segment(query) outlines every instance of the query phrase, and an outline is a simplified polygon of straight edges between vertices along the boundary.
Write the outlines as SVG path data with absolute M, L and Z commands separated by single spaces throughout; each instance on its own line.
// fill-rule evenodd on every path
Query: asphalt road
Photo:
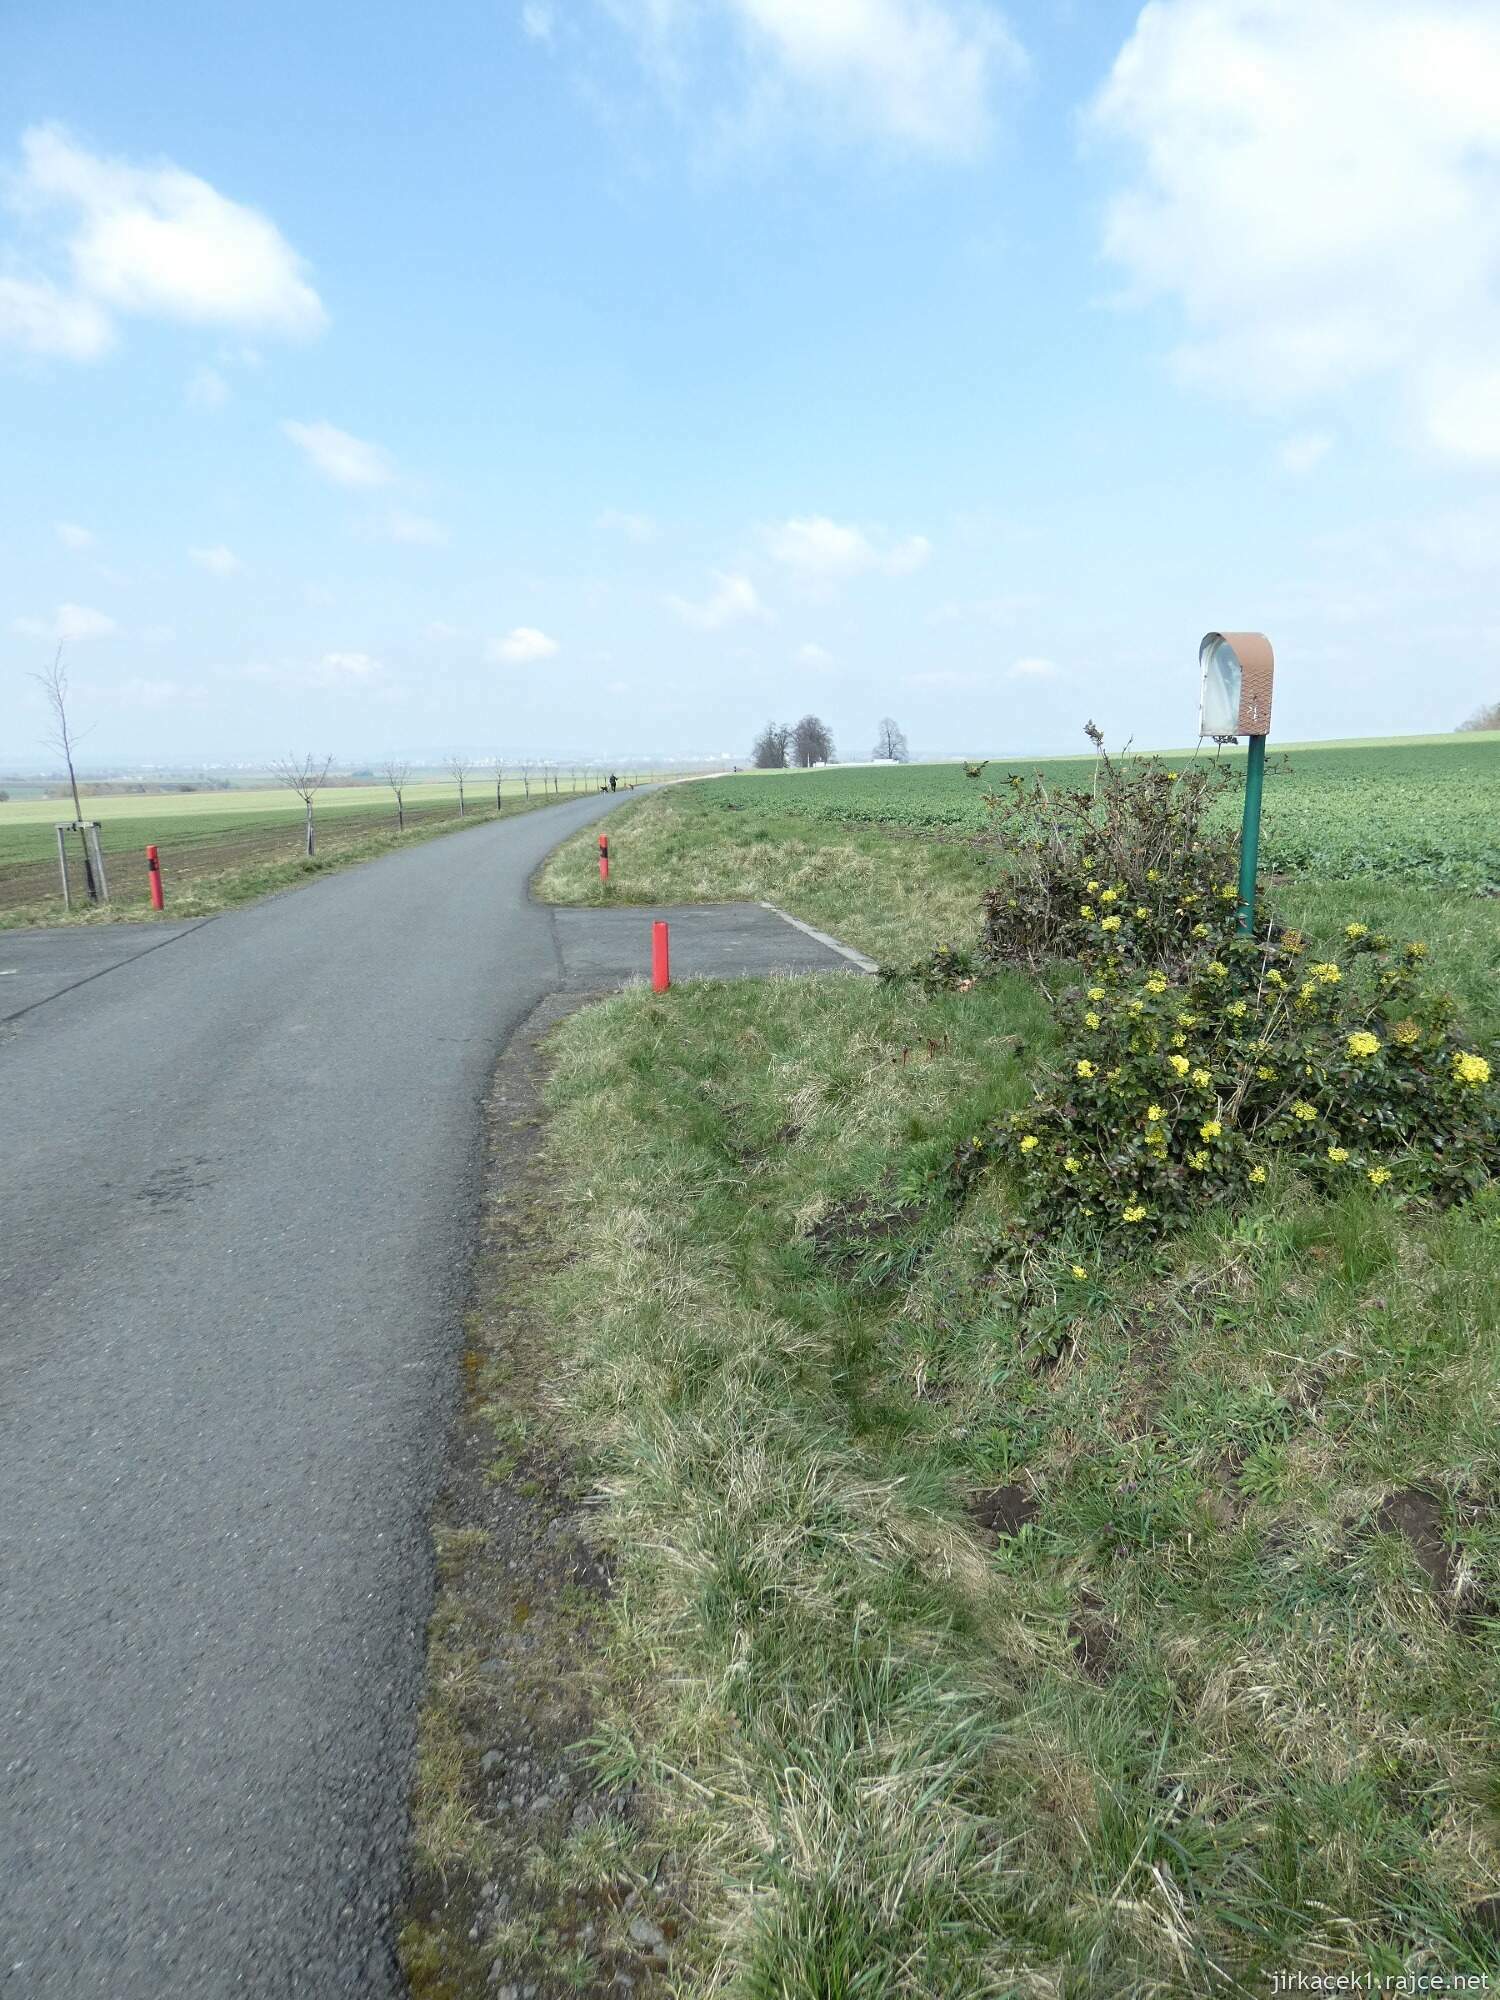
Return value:
M 85 950 L 75 984 L 45 955 L 51 987 L 0 1028 L 0 1994 L 210 2000 L 222 1995 L 377 1999 L 400 1992 L 391 1940 L 430 1579 L 427 1521 L 452 1387 L 479 1182 L 482 1095 L 506 1035 L 568 973 L 552 913 L 526 903 L 525 880 L 549 846 L 608 807 L 594 797 L 423 845 L 186 931 L 103 970 Z M 784 926 L 788 967 L 840 962 Z M 644 925 L 619 934 L 645 967 Z
M 201 924 L 0 935 L 0 1995 L 68 2000 L 218 2000 L 219 1995 L 377 2000 L 402 1992 L 392 1948 L 430 1581 L 428 1520 L 454 1382 L 480 1183 L 483 1096 L 503 1041 L 546 992 L 604 987 L 647 970 L 650 918 L 671 917 L 675 976 L 846 969 L 834 948 L 764 908 L 554 912 L 527 903 L 526 879 L 549 847 L 614 804 L 593 797 L 438 840 Z

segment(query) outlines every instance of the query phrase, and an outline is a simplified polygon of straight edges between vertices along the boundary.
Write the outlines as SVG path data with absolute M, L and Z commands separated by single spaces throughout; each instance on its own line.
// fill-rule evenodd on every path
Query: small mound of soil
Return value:
M 1038 1518 L 1040 1510 L 1035 1500 L 1019 1485 L 1007 1484 L 996 1488 L 971 1494 L 965 1499 L 965 1510 L 978 1525 L 992 1535 L 996 1542 L 1016 1535 L 1024 1527 Z

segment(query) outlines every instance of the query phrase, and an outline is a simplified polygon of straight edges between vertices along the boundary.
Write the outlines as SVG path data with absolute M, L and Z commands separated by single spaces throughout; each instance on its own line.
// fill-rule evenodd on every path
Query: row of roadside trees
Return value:
M 331 755 L 320 760 L 307 755 L 276 760 L 270 768 L 277 781 L 291 790 L 303 801 L 306 819 L 305 851 L 309 857 L 315 853 L 314 805 L 317 796 L 328 781 L 332 765 Z M 482 775 L 486 788 L 493 781 L 496 813 L 502 810 L 506 761 L 498 756 L 482 761 L 455 754 L 445 765 L 457 788 L 459 817 L 467 816 L 470 783 Z M 523 762 L 510 767 L 522 785 L 524 798 L 529 802 L 534 784 L 542 794 L 561 796 L 563 767 Z M 412 782 L 412 765 L 409 761 L 389 760 L 380 769 L 380 777 L 394 796 L 398 831 L 406 830 L 406 793 Z M 619 781 L 615 772 L 605 778 L 581 765 L 569 767 L 570 791 L 578 791 L 581 781 L 614 791 Z

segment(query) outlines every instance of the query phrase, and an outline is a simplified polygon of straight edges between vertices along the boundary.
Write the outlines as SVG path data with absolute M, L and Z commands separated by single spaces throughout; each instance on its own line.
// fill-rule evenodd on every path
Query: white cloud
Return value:
M 96 539 L 92 532 L 78 524 L 67 522 L 54 523 L 56 536 L 61 543 L 70 550 L 83 551 L 93 547 Z
M 620 534 L 626 540 L 639 545 L 645 545 L 655 541 L 659 531 L 656 523 L 651 517 L 641 514 L 608 509 L 599 516 L 597 525 L 603 529 Z
M 191 560 L 199 567 L 218 577 L 225 578 L 244 573 L 245 567 L 244 562 L 223 544 L 207 548 L 190 548 L 188 552 Z
M 493 642 L 489 650 L 490 658 L 497 663 L 530 663 L 553 657 L 560 651 L 559 642 L 538 628 L 516 627 L 504 639 Z
M 427 636 L 440 641 L 449 641 L 458 639 L 463 636 L 461 628 L 445 621 L 434 620 L 427 627 Z
M 383 679 L 387 673 L 383 663 L 369 654 L 358 651 L 332 651 L 324 653 L 312 672 L 315 684 L 327 687 L 365 686 Z
M 998 87 L 1025 67 L 1019 45 L 994 6 L 978 0 L 726 0 L 605 0 L 611 12 L 637 34 L 658 73 L 676 82 L 683 97 L 701 101 L 705 88 L 689 81 L 707 24 L 726 23 L 741 48 L 740 71 L 749 72 L 749 117 L 762 124 L 787 111 L 801 111 L 819 132 L 874 133 L 907 146 L 942 153 L 968 153 L 983 143 L 990 130 Z
M 303 450 L 316 470 L 333 483 L 358 488 L 378 487 L 394 482 L 395 471 L 389 457 L 381 447 L 358 438 L 322 420 L 310 423 L 287 420 L 281 426 L 284 433 Z
M 1296 476 L 1303 476 L 1314 470 L 1332 448 L 1333 440 L 1329 432 L 1315 431 L 1288 436 L 1278 447 L 1277 458 L 1282 469 Z
M 914 536 L 881 549 L 862 528 L 818 516 L 792 519 L 763 531 L 766 548 L 772 558 L 804 580 L 824 585 L 843 582 L 876 569 L 890 575 L 908 575 L 924 565 L 931 553 L 931 545 L 924 536 Z
M 958 669 L 930 669 L 909 674 L 904 677 L 903 684 L 911 689 L 940 692 L 976 691 L 994 686 L 994 677 L 990 672 Z
M 1500 13 L 1463 0 L 1156 0 L 1144 8 L 1090 114 L 1094 132 L 1127 142 L 1136 152 L 1135 180 L 1109 204 L 1104 246 L 1129 274 L 1136 295 L 1175 297 L 1187 322 L 1184 368 L 1219 387 L 1272 407 L 1338 395 L 1363 381 L 1385 382 L 1407 424 L 1439 450 L 1475 459 L 1500 458 L 1500 117 Z
M 1055 663 L 1045 658 L 1035 657 L 1024 657 L 1015 661 L 1009 670 L 1009 677 L 1013 679 L 1051 679 L 1056 677 L 1059 671 Z
M 821 645 L 814 642 L 807 642 L 797 650 L 796 659 L 799 664 L 814 669 L 826 668 L 834 664 L 834 655 Z
M 391 693 L 391 677 L 385 663 L 364 651 L 327 651 L 315 660 L 249 661 L 239 665 L 215 667 L 214 672 L 220 678 L 291 691 L 352 692 L 385 695 Z
M 59 606 L 51 619 L 23 617 L 14 620 L 12 628 L 18 635 L 60 643 L 70 643 L 111 635 L 118 629 L 114 619 L 94 609 L 65 602 Z
M 524 32 L 529 39 L 545 43 L 552 41 L 554 30 L 554 19 L 551 5 L 542 4 L 542 0 L 529 0 L 521 9 L 521 24 Z
M 719 572 L 717 576 L 718 587 L 706 600 L 694 602 L 674 595 L 666 597 L 666 604 L 684 623 L 704 631 L 718 630 L 745 618 L 759 618 L 767 616 L 753 585 L 745 576 Z
M 196 407 L 211 409 L 222 407 L 231 392 L 223 375 L 212 367 L 202 366 L 195 371 L 187 386 L 187 401 Z
M 168 162 L 144 168 L 87 152 L 57 126 L 37 126 L 22 134 L 22 167 L 10 183 L 9 204 L 39 230 L 63 215 L 60 249 L 71 271 L 71 291 L 42 275 L 0 279 L 0 341 L 81 361 L 98 357 L 113 341 L 112 315 L 121 314 L 293 336 L 315 335 L 328 324 L 323 305 L 303 274 L 302 262 L 269 219 Z
M 35 353 L 82 361 L 98 358 L 114 343 L 113 327 L 107 315 L 91 300 L 67 294 L 49 280 L 0 276 L 0 343 Z
M 442 524 L 430 518 L 402 510 L 392 510 L 386 517 L 381 530 L 384 538 L 394 542 L 416 546 L 442 546 L 448 541 L 448 532 Z

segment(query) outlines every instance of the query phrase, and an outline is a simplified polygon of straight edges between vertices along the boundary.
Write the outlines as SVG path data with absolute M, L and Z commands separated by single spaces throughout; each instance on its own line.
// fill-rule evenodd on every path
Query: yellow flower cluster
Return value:
M 1267 1178 L 1266 1168 L 1262 1165 L 1256 1165 L 1249 1170 L 1248 1179 L 1252 1184 L 1263 1184 Z
M 1377 1167 L 1369 1170 L 1367 1174 L 1367 1178 L 1371 1185 L 1377 1187 L 1382 1186 L 1390 1180 L 1390 1173 L 1388 1169 L 1381 1167 Z
M 1086 1280 L 1088 1276 L 1087 1270 L 1080 1265 L 1074 1264 L 1071 1268 L 1074 1279 L 1081 1282 Z
M 1205 969 L 1210 976 L 1219 979 L 1227 978 L 1228 968 L 1220 961 L 1214 960 L 1209 962 Z
M 1458 1082 L 1469 1087 L 1480 1087 L 1490 1080 L 1490 1065 L 1486 1059 L 1473 1053 L 1456 1052 L 1454 1058 L 1454 1075 Z
M 1332 985 L 1341 982 L 1341 972 L 1337 964 L 1330 962 L 1312 963 L 1308 968 L 1311 978 L 1325 985 Z
M 1222 1124 L 1217 1119 L 1206 1121 L 1200 1128 L 1200 1137 L 1206 1141 L 1211 1141 L 1220 1137 L 1222 1133 Z
M 1192 1081 L 1198 1088 L 1206 1088 L 1211 1084 L 1212 1078 L 1209 1070 L 1199 1066 L 1192 1071 Z
M 1135 1203 L 1124 1208 L 1122 1212 L 1122 1219 L 1129 1224 L 1137 1224 L 1146 1218 L 1147 1210 L 1143 1204 Z
M 1085 1026 L 1091 1030 L 1098 1030 L 1102 1025 L 1100 1016 L 1095 1012 L 1090 1011 L 1084 1015 Z
M 1118 916 L 1112 915 L 1101 920 L 1101 930 L 1112 933 L 1118 931 L 1121 925 L 1121 920 Z
M 1421 1028 L 1417 1022 L 1408 1018 L 1396 1024 L 1392 1031 L 1393 1040 L 1399 1045 L 1410 1046 L 1419 1041 L 1421 1036 Z
M 1190 1065 L 1187 1059 L 1179 1054 L 1174 1054 L 1168 1058 L 1169 1067 L 1180 1077 L 1185 1076 L 1188 1072 Z
M 1352 922 L 1345 927 L 1345 935 L 1351 942 L 1356 941 L 1368 935 L 1368 926 L 1359 922 Z
M 1153 1123 L 1163 1119 L 1164 1115 L 1163 1108 L 1159 1105 L 1153 1104 L 1147 1107 L 1146 1118 Z
M 1367 1058 L 1379 1053 L 1382 1046 L 1377 1036 L 1371 1032 L 1362 1030 L 1354 1032 L 1348 1035 L 1346 1044 L 1350 1055 L 1358 1059 Z
M 1078 1160 L 1075 1156 L 1070 1155 L 1065 1157 L 1064 1162 L 1064 1168 L 1067 1173 L 1078 1173 L 1080 1164 Z
M 1349 1157 L 1348 1149 L 1335 1145 L 1330 1145 L 1327 1150 L 1327 1159 L 1336 1164 L 1346 1163 Z
M 1160 994 L 1166 992 L 1168 982 L 1159 973 L 1150 977 L 1146 982 L 1146 991 L 1153 994 Z
M 1198 1149 L 1188 1154 L 1187 1159 L 1188 1166 L 1196 1171 L 1205 1171 L 1209 1164 L 1210 1154 L 1204 1149 Z
M 1310 1104 L 1300 1100 L 1293 1103 L 1292 1108 L 1293 1116 L 1303 1122 L 1311 1122 L 1316 1120 L 1318 1114 L 1315 1108 Z
M 1085 1080 L 1093 1077 L 1096 1073 L 1096 1066 L 1087 1059 L 1080 1059 L 1076 1065 L 1076 1074 Z

